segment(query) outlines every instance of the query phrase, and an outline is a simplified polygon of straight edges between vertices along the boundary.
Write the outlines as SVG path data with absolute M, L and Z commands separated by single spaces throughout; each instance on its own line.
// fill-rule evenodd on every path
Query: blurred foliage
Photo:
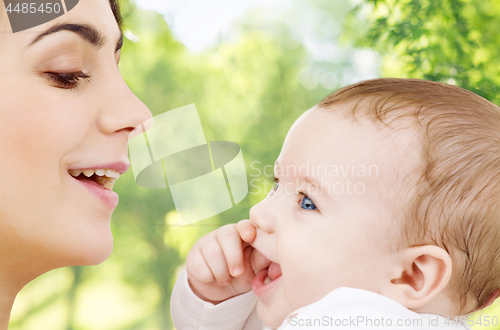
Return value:
M 456 85 L 474 92 L 497 104 L 500 104 L 498 89 L 500 81 L 500 19 L 500 1 L 492 0 L 367 0 L 358 4 L 351 18 L 351 27 L 349 31 L 358 30 L 360 26 L 364 27 L 363 33 L 358 31 L 358 44 L 372 48 L 383 54 L 382 75 L 386 77 L 411 77 L 444 82 Z M 352 34 L 347 33 L 344 37 L 352 40 Z M 365 23 L 361 25 L 355 23 L 360 21 Z
M 413 77 L 454 83 L 495 101 L 500 68 L 497 64 L 500 41 L 496 33 L 500 4 L 492 0 L 395 1 L 369 0 L 352 5 L 346 0 L 292 0 L 279 10 L 256 8 L 249 11 L 234 23 L 213 45 L 198 53 L 191 52 L 176 38 L 161 15 L 153 11 L 138 10 L 132 0 L 121 0 L 123 27 L 126 36 L 119 66 L 123 76 L 133 92 L 148 106 L 154 115 L 192 103 L 196 104 L 207 140 L 230 140 L 241 145 L 246 165 L 249 183 L 249 194 L 241 203 L 221 214 L 191 225 L 179 227 L 169 189 L 145 189 L 135 184 L 131 170 L 114 184 L 121 200 L 111 222 L 115 245 L 111 258 L 100 265 L 89 267 L 70 267 L 54 270 L 29 283 L 20 293 L 15 303 L 9 330 L 156 330 L 173 329 L 169 311 L 169 302 L 173 284 L 190 248 L 199 237 L 221 225 L 247 218 L 250 207 L 262 199 L 271 187 L 272 167 L 290 126 L 302 113 L 338 87 L 360 80 L 379 77 L 379 64 L 383 76 Z M 499 304 L 486 312 L 490 315 L 500 315 Z

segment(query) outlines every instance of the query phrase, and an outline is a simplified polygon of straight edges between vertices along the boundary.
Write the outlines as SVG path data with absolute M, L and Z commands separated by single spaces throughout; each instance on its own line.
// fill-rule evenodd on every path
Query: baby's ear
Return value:
M 428 303 L 442 291 L 448 283 L 451 276 L 452 268 L 452 262 L 448 253 L 443 249 L 437 246 L 431 245 L 411 247 L 399 252 L 391 277 L 390 282 L 385 285 L 383 294 L 410 309 L 418 308 Z

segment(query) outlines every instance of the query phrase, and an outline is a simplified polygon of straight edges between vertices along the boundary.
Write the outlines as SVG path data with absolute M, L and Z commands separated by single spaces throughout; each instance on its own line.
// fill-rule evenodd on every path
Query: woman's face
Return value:
M 69 170 L 114 168 L 122 173 L 128 169 L 127 142 L 132 129 L 151 117 L 149 110 L 129 89 L 119 73 L 118 64 L 121 33 L 107 0 L 84 0 L 69 12 L 53 21 L 13 34 L 1 3 L 0 27 L 0 257 L 2 268 L 16 269 L 21 266 L 25 273 L 72 265 L 96 264 L 105 260 L 112 251 L 112 235 L 110 229 L 110 218 L 117 202 L 117 197 L 114 192 L 86 184 L 70 175 Z M 67 23 L 71 25 L 41 37 L 37 37 L 54 26 Z M 102 43 L 94 45 L 102 37 Z

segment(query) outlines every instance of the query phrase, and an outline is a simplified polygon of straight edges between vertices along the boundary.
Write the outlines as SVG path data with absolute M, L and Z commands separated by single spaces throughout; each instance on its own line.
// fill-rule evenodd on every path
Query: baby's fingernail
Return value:
M 252 235 L 251 231 L 246 231 L 243 235 L 244 238 L 247 239 L 251 239 Z
M 238 266 L 234 268 L 233 271 L 233 276 L 237 276 L 241 274 L 242 272 L 242 268 Z
M 229 280 L 227 280 L 223 282 L 222 281 L 221 285 L 224 286 L 228 284 L 229 282 Z

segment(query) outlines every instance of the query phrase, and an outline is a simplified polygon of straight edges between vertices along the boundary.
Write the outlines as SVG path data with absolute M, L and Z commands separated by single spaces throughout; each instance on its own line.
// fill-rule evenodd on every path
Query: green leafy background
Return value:
M 409 77 L 440 81 L 462 86 L 500 105 L 498 88 L 500 81 L 500 2 L 496 0 L 334 0 L 291 0 L 279 10 L 256 8 L 247 11 L 214 44 L 200 52 L 191 52 L 176 38 L 162 16 L 154 11 L 138 9 L 132 0 L 122 0 L 124 31 L 129 31 L 139 38 L 135 43 L 126 37 L 119 67 L 130 88 L 150 109 L 154 115 L 188 104 L 196 103 L 207 140 L 227 140 L 236 142 L 242 147 L 249 181 L 249 194 L 241 203 L 223 213 L 190 226 L 179 227 L 169 190 L 147 189 L 136 185 L 130 170 L 114 185 L 121 201 L 113 215 L 111 224 L 114 237 L 114 251 L 108 260 L 97 266 L 60 268 L 43 275 L 27 285 L 20 293 L 14 305 L 9 330 L 47 330 L 154 330 L 173 329 L 169 311 L 171 290 L 189 249 L 200 236 L 224 224 L 247 218 L 250 207 L 264 197 L 271 186 L 272 168 L 288 129 L 299 115 L 337 88 L 359 80 L 380 77 Z M 476 315 L 474 329 L 500 329 L 500 326 L 484 326 L 484 317 L 500 315 L 499 302 Z

